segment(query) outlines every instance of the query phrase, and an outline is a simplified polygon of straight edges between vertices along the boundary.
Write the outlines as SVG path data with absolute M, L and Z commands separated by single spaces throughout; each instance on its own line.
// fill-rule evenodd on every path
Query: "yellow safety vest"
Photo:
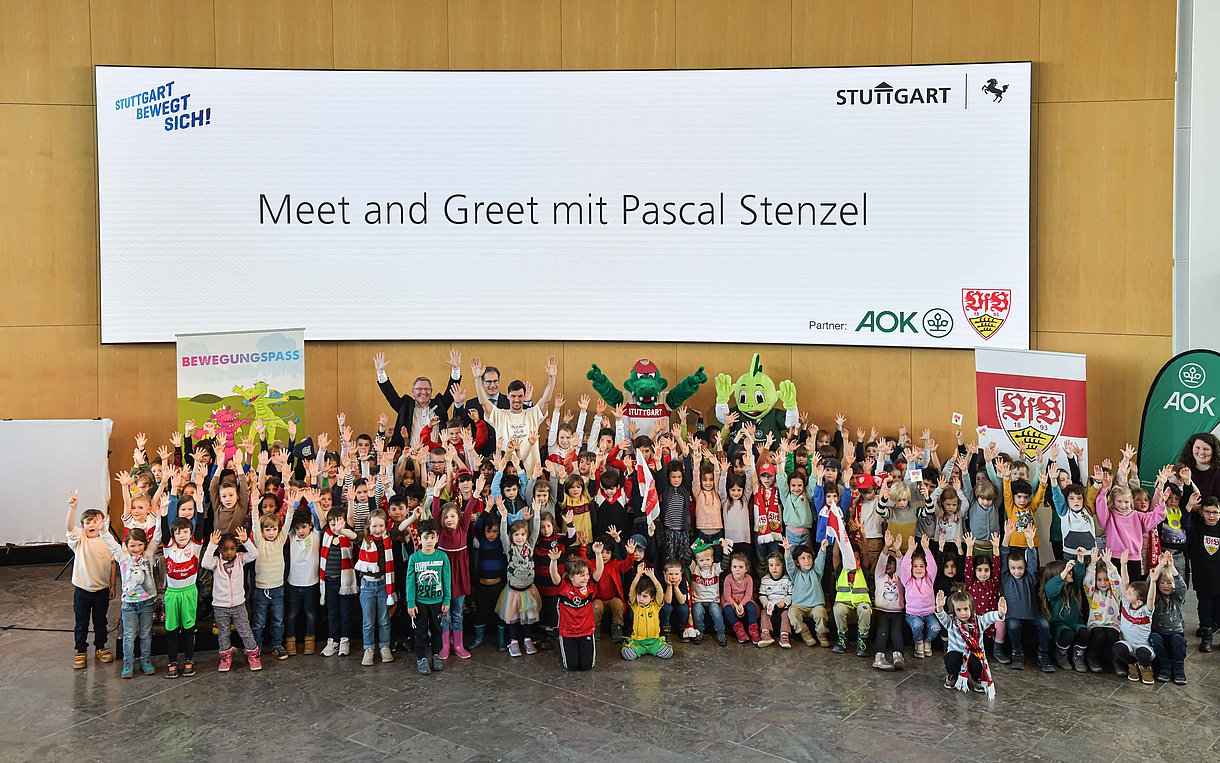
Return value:
M 863 570 L 856 570 L 854 581 L 848 582 L 848 570 L 844 569 L 840 574 L 836 586 L 836 603 L 841 603 L 855 607 L 860 603 L 871 604 L 871 600 L 867 586 L 866 575 Z

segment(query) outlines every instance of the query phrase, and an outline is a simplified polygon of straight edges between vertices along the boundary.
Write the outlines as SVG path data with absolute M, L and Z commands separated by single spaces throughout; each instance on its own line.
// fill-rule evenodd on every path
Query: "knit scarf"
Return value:
M 352 545 L 350 539 L 345 536 L 338 536 L 341 554 L 340 595 L 358 595 L 358 589 L 352 556 Z M 321 604 L 325 604 L 326 587 L 325 576 L 328 555 L 331 549 L 332 540 L 336 537 L 327 529 L 324 534 L 319 557 Z
M 361 544 L 358 551 L 358 559 L 354 567 L 356 571 L 375 577 L 383 574 L 388 599 L 387 604 L 392 606 L 396 600 L 393 583 L 394 568 L 393 551 L 393 541 L 387 533 L 380 538 L 384 559 L 384 573 L 381 567 L 377 543 L 378 539 L 367 536 Z
M 978 659 L 981 665 L 981 682 L 990 701 L 995 699 L 995 689 L 985 652 L 982 646 L 982 634 L 977 617 L 973 616 L 965 623 L 953 615 L 953 625 L 964 644 L 965 650 L 960 671 L 954 686 L 958 691 L 969 692 L 969 662 L 970 656 Z
M 778 540 L 779 535 L 783 533 L 781 513 L 779 509 L 778 488 L 773 487 L 769 490 L 760 485 L 754 496 L 754 508 L 756 515 L 756 524 L 759 542 Z

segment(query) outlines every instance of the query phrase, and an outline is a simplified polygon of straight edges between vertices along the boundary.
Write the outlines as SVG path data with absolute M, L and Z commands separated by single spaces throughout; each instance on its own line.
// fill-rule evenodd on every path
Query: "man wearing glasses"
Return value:
M 459 386 L 461 379 L 460 369 L 461 355 L 455 348 L 451 348 L 448 363 L 451 367 L 450 377 L 443 393 L 433 397 L 433 388 L 430 379 L 421 375 L 414 380 L 409 397 L 399 395 L 386 373 L 388 362 L 381 351 L 374 356 L 378 384 L 387 402 L 398 414 L 391 433 L 390 445 L 404 446 L 402 428 L 406 426 L 408 438 L 406 447 L 416 447 L 419 442 L 419 433 L 433 415 L 439 417 L 442 427 L 448 419 L 450 409 L 453 404 L 453 390 Z

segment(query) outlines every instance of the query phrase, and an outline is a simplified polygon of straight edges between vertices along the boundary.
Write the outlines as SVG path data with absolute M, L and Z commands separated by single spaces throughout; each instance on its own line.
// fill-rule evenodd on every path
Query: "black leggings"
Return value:
M 530 626 L 519 622 L 514 622 L 507 625 L 509 637 L 510 641 L 521 641 L 526 638 L 530 637 Z
M 904 651 L 904 635 L 905 619 L 903 613 L 883 611 L 874 609 L 872 626 L 876 633 L 875 651 L 888 654 L 892 651 L 899 652 Z M 887 643 L 892 643 L 892 649 L 887 649 Z
M 1096 627 L 1090 629 L 1087 650 L 1087 654 L 1095 660 L 1100 662 L 1110 655 L 1115 644 L 1120 637 L 1120 633 L 1117 629 L 1109 627 Z
M 1059 626 L 1055 638 L 1056 644 L 1061 648 L 1067 648 L 1073 646 L 1079 646 L 1084 647 L 1088 645 L 1090 638 L 1089 629 L 1083 625 L 1074 630 L 1069 626 Z
M 1113 651 L 1113 662 L 1117 670 L 1120 666 L 1124 669 L 1136 662 L 1140 667 L 1151 667 L 1154 655 L 1153 650 L 1147 646 L 1140 646 L 1135 649 L 1133 655 L 1129 645 L 1121 641 L 1114 644 Z
M 412 622 L 414 633 L 414 642 L 416 659 L 423 659 L 439 651 L 442 643 L 441 604 L 417 603 L 417 612 Z
M 590 670 L 594 667 L 595 659 L 595 645 L 593 633 L 585 636 L 575 637 L 559 637 L 561 656 L 564 668 L 570 671 L 585 671 Z
M 179 628 L 166 633 L 167 654 L 169 663 L 176 663 L 179 651 L 180 643 L 183 649 L 185 661 L 192 662 L 194 654 L 195 640 L 195 629 L 185 630 Z
M 944 663 L 947 674 L 952 677 L 960 675 L 962 664 L 965 654 L 961 652 L 951 651 L 947 651 L 944 656 Z M 967 667 L 970 677 L 977 681 L 982 679 L 982 662 L 976 657 L 970 655 Z
M 496 584 L 485 584 L 475 581 L 474 586 L 474 594 L 476 609 L 473 619 L 474 624 L 488 626 L 494 626 L 502 623 L 496 612 L 496 604 L 506 584 L 502 581 Z

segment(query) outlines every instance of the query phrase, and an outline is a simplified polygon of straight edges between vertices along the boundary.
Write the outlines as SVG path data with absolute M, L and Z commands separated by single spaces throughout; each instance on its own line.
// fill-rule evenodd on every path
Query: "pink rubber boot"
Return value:
M 452 633 L 449 631 L 442 631 L 442 642 L 441 649 L 438 656 L 443 660 L 448 658 L 450 651 L 450 644 Z
M 453 650 L 459 658 L 468 659 L 471 657 L 471 653 L 464 647 L 464 633 L 460 631 L 456 632 L 451 632 L 453 645 L 452 646 Z

